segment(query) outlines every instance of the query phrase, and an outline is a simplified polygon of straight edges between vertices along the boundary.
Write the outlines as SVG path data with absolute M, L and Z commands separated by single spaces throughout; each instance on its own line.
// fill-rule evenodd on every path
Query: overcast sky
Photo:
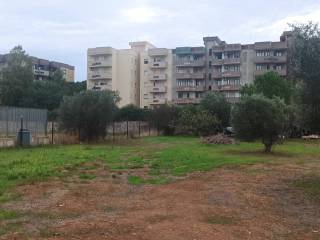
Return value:
M 226 1 L 216 0 L 82 0 L 0 0 L 0 54 L 6 53 L 15 46 L 19 44 L 31 55 L 52 60 L 64 62 L 76 66 L 76 81 L 86 80 L 86 51 L 88 47 L 105 46 L 111 46 L 117 48 L 128 48 L 128 42 L 145 40 L 151 42 L 158 47 L 174 48 L 178 46 L 201 46 L 203 36 L 218 36 L 229 43 L 251 43 L 256 41 L 277 40 L 283 31 L 288 29 L 287 23 L 304 22 L 312 21 L 320 23 L 320 0 L 232 0 Z

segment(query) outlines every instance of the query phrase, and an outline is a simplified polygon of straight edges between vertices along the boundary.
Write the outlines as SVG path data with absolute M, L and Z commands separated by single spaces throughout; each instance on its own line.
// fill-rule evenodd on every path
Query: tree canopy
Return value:
M 265 151 L 270 152 L 274 144 L 278 142 L 280 136 L 284 134 L 286 123 L 287 118 L 286 111 L 286 106 L 282 99 L 276 98 L 270 99 L 262 95 L 254 95 L 250 96 L 242 97 L 241 101 L 234 106 L 232 112 L 232 125 L 235 131 L 238 138 L 245 141 L 252 141 L 260 139 L 265 146 Z

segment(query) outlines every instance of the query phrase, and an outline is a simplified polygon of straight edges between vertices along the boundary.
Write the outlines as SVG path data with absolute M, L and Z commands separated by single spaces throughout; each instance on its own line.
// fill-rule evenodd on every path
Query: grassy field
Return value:
M 290 160 L 301 165 L 310 158 L 320 158 L 319 142 L 307 143 L 300 141 L 290 141 L 282 145 L 277 146 L 273 154 L 266 154 L 262 153 L 263 146 L 259 143 L 243 143 L 235 145 L 207 145 L 200 143 L 199 138 L 177 137 L 150 137 L 147 138 L 118 143 L 113 146 L 111 144 L 99 145 L 50 146 L 24 149 L 10 149 L 0 150 L 0 202 L 4 202 L 15 196 L 7 192 L 18 184 L 45 180 L 51 177 L 62 177 L 68 174 L 74 174 L 74 170 L 83 167 L 85 163 L 96 162 L 102 162 L 112 171 L 147 168 L 149 176 L 145 178 L 133 175 L 128 177 L 128 182 L 132 184 L 163 184 L 169 182 L 172 178 L 182 176 L 197 171 L 207 171 L 221 166 L 230 165 L 251 164 L 259 162 L 269 162 L 275 164 Z M 319 178 L 313 177 L 295 183 L 297 187 L 305 189 L 312 195 L 320 195 Z M 94 175 L 81 173 L 78 178 L 85 180 L 95 179 Z

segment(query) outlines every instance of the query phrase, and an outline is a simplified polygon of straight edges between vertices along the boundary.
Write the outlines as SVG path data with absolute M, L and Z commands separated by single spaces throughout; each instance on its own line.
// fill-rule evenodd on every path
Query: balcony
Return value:
M 204 79 L 205 77 L 204 73 L 176 73 L 176 79 Z
M 241 77 L 241 72 L 239 71 L 226 71 L 222 73 L 222 77 Z
M 161 87 L 154 87 L 150 88 L 149 92 L 150 91 L 152 93 L 163 93 L 167 92 L 167 87 L 163 86 Z
M 288 47 L 288 46 L 287 42 L 258 42 L 254 44 L 254 49 L 257 50 L 264 50 L 275 49 L 280 50 L 287 49 Z
M 155 69 L 163 68 L 167 68 L 167 64 L 168 66 L 167 62 L 163 61 L 161 62 L 150 62 L 149 66 L 151 67 L 149 68 L 157 68 Z
M 99 67 L 112 67 L 112 61 L 108 60 L 110 61 L 106 60 L 101 60 L 103 61 L 90 61 L 88 62 L 88 66 L 92 68 Z
M 149 56 L 153 57 L 156 56 L 167 56 L 168 54 L 168 49 L 160 48 L 157 48 L 153 49 L 149 49 L 148 52 Z
M 205 61 L 203 60 L 187 61 L 179 60 L 176 62 L 176 66 L 181 67 L 204 67 L 205 65 Z
M 239 91 L 241 89 L 241 85 L 221 85 L 217 87 L 219 88 L 218 89 L 221 91 Z
M 213 78 L 222 78 L 222 72 L 214 71 L 212 75 Z
M 163 81 L 167 80 L 167 75 L 165 74 L 161 74 L 157 75 L 151 75 L 150 78 L 151 81 Z
M 164 98 L 155 98 L 151 100 L 150 105 L 154 105 L 165 104 L 167 103 L 167 100 Z
M 34 69 L 33 71 L 34 75 L 41 76 L 47 76 L 48 78 L 49 74 L 49 71 L 43 70 Z
M 254 62 L 257 63 L 286 63 L 287 61 L 287 56 L 285 55 L 283 56 L 273 56 L 259 57 L 255 57 Z
M 223 63 L 227 65 L 230 64 L 240 64 L 240 58 L 225 58 L 224 60 L 223 58 Z
M 201 100 L 200 98 L 182 98 L 174 100 L 174 103 L 177 104 L 200 104 Z
M 223 65 L 224 61 L 223 59 L 214 59 L 212 63 L 212 65 L 217 66 Z
M 205 91 L 205 87 L 203 86 L 178 86 L 176 90 L 178 92 L 201 92 Z
M 256 76 L 260 76 L 265 74 L 269 72 L 275 72 L 279 74 L 281 76 L 287 76 L 287 72 L 286 69 L 278 70 L 274 70 L 270 69 L 272 70 L 256 70 L 254 74 Z
M 112 79 L 112 73 L 90 73 L 89 75 L 89 79 L 93 80 L 106 79 Z

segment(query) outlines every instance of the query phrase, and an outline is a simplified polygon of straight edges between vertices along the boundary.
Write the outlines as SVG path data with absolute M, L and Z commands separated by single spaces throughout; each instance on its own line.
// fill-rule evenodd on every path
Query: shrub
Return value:
M 237 137 L 242 140 L 248 141 L 252 141 L 260 139 L 265 146 L 265 151 L 269 153 L 272 149 L 272 146 L 280 140 L 280 136 L 284 134 L 285 126 L 287 121 L 286 114 L 286 106 L 283 101 L 278 98 L 269 99 L 264 96 L 260 95 L 253 95 L 242 98 L 240 102 L 235 105 L 232 111 L 232 123 Z
M 72 97 L 65 97 L 63 102 L 60 107 L 59 114 L 60 123 L 61 128 L 68 132 L 73 133 L 78 133 L 81 140 L 96 140 L 103 139 L 106 134 L 106 126 L 108 122 L 112 121 L 114 113 L 116 108 L 116 104 L 119 100 L 119 97 L 114 92 L 108 91 L 94 92 L 96 91 L 89 91 L 85 92 L 82 92 Z

